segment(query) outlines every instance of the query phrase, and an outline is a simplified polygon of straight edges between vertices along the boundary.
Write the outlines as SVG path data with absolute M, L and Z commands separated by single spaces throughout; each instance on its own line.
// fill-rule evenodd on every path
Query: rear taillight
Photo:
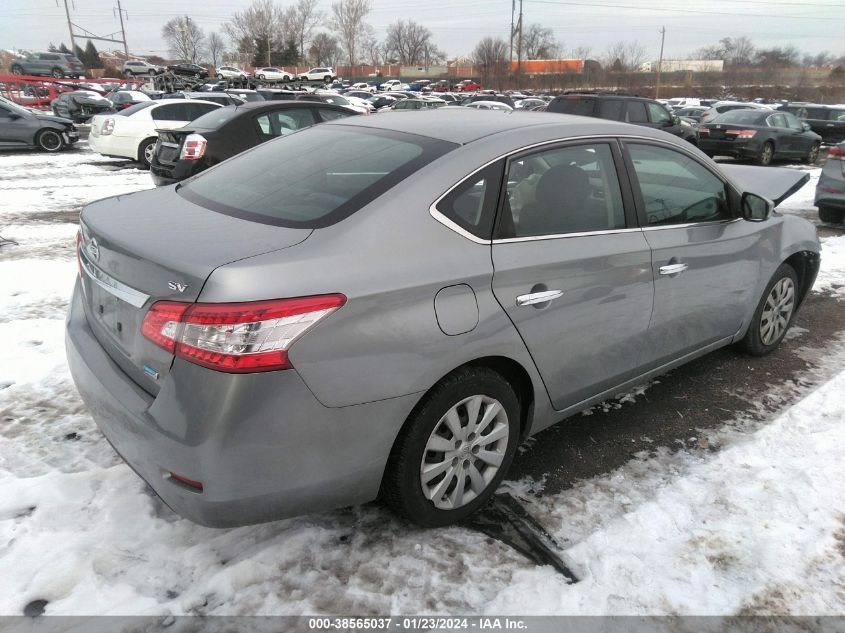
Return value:
M 845 148 L 841 148 L 838 146 L 834 146 L 829 148 L 827 156 L 828 159 L 841 160 L 845 160 Z
M 740 129 L 730 129 L 725 131 L 727 135 L 735 135 L 739 139 L 746 139 L 753 138 L 756 134 L 758 130 Z
M 109 135 L 113 132 L 115 125 L 115 120 L 112 118 L 107 118 L 103 123 L 101 130 L 101 135 Z
M 339 294 L 309 297 L 240 303 L 207 304 L 164 301 L 157 302 L 149 309 L 142 326 L 143 335 L 161 347 L 190 362 L 223 372 L 242 373 L 277 370 L 291 368 L 287 351 L 294 341 L 311 329 L 321 320 L 345 304 L 346 296 Z
M 698 127 L 698 133 L 701 134 L 708 134 L 709 136 L 710 130 L 709 128 L 704 128 L 700 127 L 699 129 Z
M 185 139 L 180 154 L 180 159 L 187 160 L 198 160 L 203 156 L 207 145 L 207 140 L 201 135 L 191 133 Z

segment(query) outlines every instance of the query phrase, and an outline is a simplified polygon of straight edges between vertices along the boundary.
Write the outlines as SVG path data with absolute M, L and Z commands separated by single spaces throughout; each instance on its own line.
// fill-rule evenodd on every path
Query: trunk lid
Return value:
M 159 189 L 106 199 L 92 204 L 83 210 L 80 221 L 82 237 L 79 253 L 84 272 L 82 276 L 86 316 L 95 336 L 112 359 L 137 383 L 155 396 L 173 361 L 173 354 L 157 346 L 140 333 L 143 321 L 150 306 L 160 300 L 195 302 L 208 276 L 215 268 L 242 259 L 292 246 L 305 240 L 313 231 L 272 226 L 251 222 L 214 212 L 194 204 L 177 195 L 172 187 Z

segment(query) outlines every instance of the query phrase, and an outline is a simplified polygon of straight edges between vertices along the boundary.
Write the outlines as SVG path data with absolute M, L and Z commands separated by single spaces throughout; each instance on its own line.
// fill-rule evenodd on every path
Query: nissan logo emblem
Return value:
M 92 238 L 87 247 L 87 251 L 96 262 L 99 258 L 100 253 L 98 244 L 96 238 Z

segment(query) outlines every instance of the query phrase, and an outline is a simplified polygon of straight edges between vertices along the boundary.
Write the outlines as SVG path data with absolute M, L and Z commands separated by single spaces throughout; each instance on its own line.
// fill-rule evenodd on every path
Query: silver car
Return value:
M 805 220 L 771 209 L 808 179 L 806 172 L 716 164 L 686 142 L 660 131 L 586 117 L 474 111 L 461 108 L 333 121 L 263 144 L 179 185 L 98 201 L 82 211 L 77 250 L 80 270 L 67 322 L 67 356 L 79 391 L 107 440 L 173 510 L 203 525 L 228 526 L 270 520 L 383 498 L 392 509 L 422 526 L 446 525 L 464 518 L 482 506 L 503 480 L 521 440 L 592 404 L 722 346 L 737 343 L 754 355 L 776 348 L 818 273 L 820 251 L 815 228 Z
M 815 196 L 815 204 L 819 211 L 819 217 L 823 222 L 834 223 L 842 223 L 845 218 L 845 141 L 828 149 L 826 160 L 818 181 Z

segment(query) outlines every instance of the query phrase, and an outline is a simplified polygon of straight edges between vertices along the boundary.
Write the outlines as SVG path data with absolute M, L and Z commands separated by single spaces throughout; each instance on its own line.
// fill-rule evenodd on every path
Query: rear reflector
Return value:
M 245 373 L 286 369 L 291 367 L 288 357 L 288 349 L 293 343 L 321 320 L 345 304 L 346 296 L 339 294 L 299 298 L 239 303 L 208 304 L 161 301 L 153 304 L 146 316 L 142 328 L 142 334 L 159 346 L 190 362 L 216 370 L 231 373 Z
M 172 480 L 184 485 L 195 490 L 199 492 L 203 491 L 203 483 L 198 481 L 189 479 L 172 472 L 168 472 L 168 477 Z
M 203 156 L 207 145 L 207 141 L 202 135 L 191 133 L 185 139 L 180 154 L 180 159 L 187 160 L 198 160 Z

